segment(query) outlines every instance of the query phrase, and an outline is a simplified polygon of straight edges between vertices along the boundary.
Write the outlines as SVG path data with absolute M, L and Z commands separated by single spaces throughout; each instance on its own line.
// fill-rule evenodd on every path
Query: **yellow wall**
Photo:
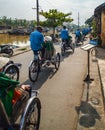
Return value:
M 101 31 L 102 29 L 101 34 L 102 42 L 102 46 L 104 46 L 105 48 L 105 11 L 102 11 L 101 20 Z

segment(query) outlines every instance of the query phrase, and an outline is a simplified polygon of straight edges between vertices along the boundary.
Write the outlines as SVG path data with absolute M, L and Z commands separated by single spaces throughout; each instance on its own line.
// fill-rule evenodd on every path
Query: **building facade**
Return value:
M 95 9 L 94 14 L 96 21 L 97 26 L 97 30 L 98 34 L 102 35 L 101 36 L 102 44 L 103 47 L 105 47 L 105 3 L 104 3 L 100 5 Z

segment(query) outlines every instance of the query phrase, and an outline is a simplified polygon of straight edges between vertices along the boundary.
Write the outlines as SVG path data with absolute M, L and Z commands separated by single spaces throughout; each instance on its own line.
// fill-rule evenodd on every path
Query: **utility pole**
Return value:
M 36 6 L 37 14 L 36 12 L 37 16 L 37 27 L 39 24 L 39 2 L 40 1 L 36 0 Z
M 79 28 L 79 11 L 78 13 L 78 30 Z

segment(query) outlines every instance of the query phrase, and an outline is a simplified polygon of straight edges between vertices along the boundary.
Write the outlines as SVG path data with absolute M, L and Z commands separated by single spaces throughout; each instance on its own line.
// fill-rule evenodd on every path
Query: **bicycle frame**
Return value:
M 41 59 L 40 52 L 39 50 L 38 55 L 34 55 L 34 59 L 30 62 L 29 67 L 29 78 L 32 82 L 36 82 L 38 78 L 40 71 L 42 67 L 47 67 L 52 64 L 57 71 L 60 65 L 60 55 L 58 52 L 57 54 L 54 47 L 54 51 L 53 54 L 50 55 L 50 51 L 48 54 L 47 50 L 45 50 L 44 57 L 45 58 Z
M 28 115 L 26 115 L 29 108 L 33 101 L 34 102 L 36 99 L 39 103 L 38 106 L 39 104 L 39 109 L 41 109 L 41 106 L 40 101 L 37 96 L 38 92 L 37 91 L 31 90 L 31 96 L 29 93 L 30 96 L 27 100 L 27 102 L 25 106 L 21 108 L 22 110 L 22 112 L 18 115 L 17 120 L 18 118 L 21 114 L 20 125 L 18 125 L 19 128 L 17 129 L 21 130 L 25 130 L 24 127 L 25 123 L 24 123 L 26 119 L 26 116 Z M 0 117 L 2 117 L 2 121 L 0 121 L 0 129 L 2 130 L 6 129 L 10 130 L 14 130 L 15 128 L 13 127 L 17 127 L 14 125 L 16 125 L 12 118 L 15 118 L 13 117 L 9 118 L 11 117 L 8 117 L 8 116 L 5 109 L 3 104 L 0 98 Z M 23 101 L 22 104 L 24 104 Z M 24 91 L 26 91 L 25 89 Z M 40 124 L 40 121 L 39 122 Z

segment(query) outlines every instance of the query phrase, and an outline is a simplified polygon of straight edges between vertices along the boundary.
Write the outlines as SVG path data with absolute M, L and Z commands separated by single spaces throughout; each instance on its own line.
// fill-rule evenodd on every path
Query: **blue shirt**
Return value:
M 30 46 L 32 50 L 40 50 L 42 47 L 42 45 L 44 41 L 44 37 L 42 33 L 36 30 L 37 31 L 32 32 L 30 36 Z
M 66 39 L 68 39 L 68 30 L 64 29 L 61 31 L 61 38 L 65 40 Z
M 75 30 L 77 31 L 75 33 L 77 37 L 80 36 L 81 36 L 81 34 L 79 30 Z

